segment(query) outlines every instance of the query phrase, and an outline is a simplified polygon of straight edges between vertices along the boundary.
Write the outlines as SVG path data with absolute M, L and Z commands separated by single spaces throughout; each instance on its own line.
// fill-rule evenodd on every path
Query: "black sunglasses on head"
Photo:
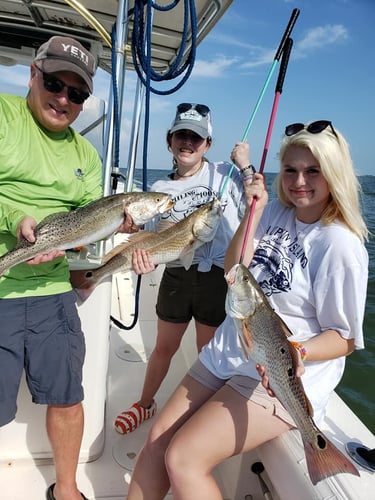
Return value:
M 203 104 L 182 103 L 177 106 L 177 112 L 179 113 L 183 113 L 191 109 L 195 109 L 201 116 L 206 117 L 210 112 L 210 111 L 209 107 Z
M 321 132 L 330 126 L 333 133 L 337 138 L 336 130 L 335 131 L 331 121 L 325 120 L 320 120 L 311 123 L 306 126 L 305 124 L 301 123 L 296 123 L 289 125 L 285 128 L 285 135 L 290 136 L 294 135 L 304 129 L 313 134 L 317 134 Z
M 55 94 L 60 94 L 65 87 L 67 88 L 67 94 L 70 101 L 75 104 L 83 104 L 84 102 L 90 95 L 89 93 L 75 87 L 69 86 L 64 83 L 64 82 L 53 76 L 44 72 L 38 68 L 42 75 L 44 88 L 49 92 Z

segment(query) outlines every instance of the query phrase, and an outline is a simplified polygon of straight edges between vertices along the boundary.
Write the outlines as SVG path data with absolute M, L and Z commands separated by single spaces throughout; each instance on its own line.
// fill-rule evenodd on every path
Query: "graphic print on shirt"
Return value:
M 251 266 L 251 269 L 258 268 L 256 273 L 258 282 L 266 296 L 270 296 L 277 293 L 287 292 L 291 289 L 291 285 L 293 278 L 293 268 L 298 263 L 302 269 L 308 265 L 308 260 L 303 248 L 298 240 L 298 236 L 292 237 L 287 229 L 276 226 L 269 226 L 265 234 L 259 242 L 255 251 Z
M 178 222 L 184 219 L 201 206 L 206 204 L 216 197 L 218 193 L 209 186 L 199 185 L 187 189 L 181 192 L 172 198 L 175 203 L 173 207 L 169 213 L 165 213 L 162 217 L 162 219 L 168 219 L 174 222 Z M 227 202 L 222 197 L 221 202 L 221 206 L 224 213 Z

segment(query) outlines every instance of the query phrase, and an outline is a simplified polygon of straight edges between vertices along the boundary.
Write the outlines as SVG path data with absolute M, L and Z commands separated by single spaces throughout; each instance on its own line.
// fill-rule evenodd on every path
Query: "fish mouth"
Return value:
M 171 199 L 169 199 L 164 205 L 163 207 L 163 212 L 160 212 L 163 213 L 165 211 L 167 211 L 173 208 L 173 207 L 175 203 L 176 202 Z
M 238 265 L 239 264 L 235 264 L 224 276 L 229 287 L 233 286 L 235 284 L 236 280 Z

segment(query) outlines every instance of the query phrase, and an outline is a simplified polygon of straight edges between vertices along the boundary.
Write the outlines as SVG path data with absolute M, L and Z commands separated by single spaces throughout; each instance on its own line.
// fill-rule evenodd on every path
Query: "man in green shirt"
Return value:
M 74 39 L 57 36 L 41 45 L 31 66 L 28 94 L 26 98 L 10 95 L 0 95 L 0 256 L 14 247 L 20 235 L 32 242 L 35 224 L 51 213 L 67 211 L 80 207 L 102 196 L 102 166 L 97 151 L 88 141 L 74 131 L 70 126 L 82 111 L 84 102 L 92 92 L 96 64 L 93 55 Z M 13 267 L 0 278 L 0 310 L 1 324 L 0 347 L 0 425 L 4 425 L 15 419 L 17 394 L 23 368 L 34 403 L 47 405 L 47 430 L 53 452 L 56 471 L 56 483 L 49 487 L 46 497 L 52 500 L 80 500 L 84 497 L 76 485 L 76 472 L 83 431 L 83 407 L 82 369 L 85 353 L 85 343 L 70 281 L 68 265 L 64 252 L 55 251 Z M 131 223 L 128 216 L 121 227 L 124 232 Z

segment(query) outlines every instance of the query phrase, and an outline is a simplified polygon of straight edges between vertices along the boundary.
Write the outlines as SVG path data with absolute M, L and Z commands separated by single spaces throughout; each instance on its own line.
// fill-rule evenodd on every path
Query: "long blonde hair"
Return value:
M 320 133 L 313 134 L 304 129 L 291 136 L 284 136 L 280 147 L 279 158 L 281 164 L 289 146 L 297 146 L 307 148 L 318 162 L 322 173 L 328 184 L 331 195 L 331 199 L 321 217 L 322 224 L 328 225 L 337 220 L 343 223 L 364 242 L 369 237 L 369 232 L 361 212 L 360 201 L 361 187 L 355 172 L 348 145 L 342 134 L 335 128 L 336 136 L 329 126 Z M 281 178 L 280 173 L 275 180 L 277 193 L 280 200 L 285 206 L 293 206 L 286 197 L 281 184 Z

